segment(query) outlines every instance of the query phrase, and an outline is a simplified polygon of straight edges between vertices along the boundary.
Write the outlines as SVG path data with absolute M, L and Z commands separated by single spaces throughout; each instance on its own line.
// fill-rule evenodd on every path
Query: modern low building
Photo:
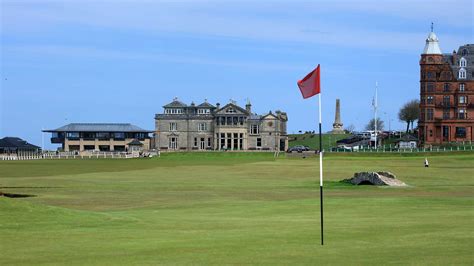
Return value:
M 41 152 L 41 148 L 35 145 L 31 144 L 24 140 L 20 138 L 16 137 L 5 137 L 1 139 L 0 140 L 0 154 L 11 154 L 11 153 L 15 154 L 23 152 L 37 153 Z
M 461 46 L 456 50 L 451 53 L 443 54 L 440 49 L 438 39 L 434 32 L 431 32 L 426 40 L 426 44 L 420 60 L 420 114 L 418 126 L 419 128 L 419 139 L 420 143 L 426 145 L 450 142 L 474 141 L 474 44 L 466 44 Z
M 231 102 L 222 107 L 218 104 L 215 106 L 207 102 L 197 105 L 193 103 L 187 105 L 175 98 L 172 102 L 164 106 L 163 114 L 155 114 L 155 138 L 156 148 L 163 150 L 241 150 L 245 151 L 250 150 L 284 150 L 288 148 L 287 124 L 288 118 L 285 112 L 278 111 L 260 115 L 252 113 L 250 101 L 246 104 L 245 108 L 238 106 L 235 102 Z
M 126 123 L 73 123 L 51 130 L 43 130 L 43 132 L 48 132 L 52 133 L 51 143 L 62 144 L 62 149 L 65 151 L 129 151 L 132 146 L 134 151 L 139 147 L 143 150 L 149 150 L 151 146 L 151 140 L 150 135 L 153 131 L 146 130 L 134 125 Z

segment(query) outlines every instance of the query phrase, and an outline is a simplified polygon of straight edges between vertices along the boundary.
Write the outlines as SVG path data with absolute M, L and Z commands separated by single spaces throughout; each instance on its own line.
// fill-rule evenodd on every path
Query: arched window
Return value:
M 463 57 L 462 57 L 459 62 L 459 66 L 462 67 L 466 67 L 467 64 L 467 60 Z
M 466 77 L 466 70 L 463 68 L 462 67 L 459 71 L 459 76 L 457 76 L 461 79 L 465 79 Z

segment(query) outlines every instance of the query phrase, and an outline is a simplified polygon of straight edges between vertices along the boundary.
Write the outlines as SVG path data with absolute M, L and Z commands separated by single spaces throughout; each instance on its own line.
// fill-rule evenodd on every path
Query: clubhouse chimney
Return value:
M 250 100 L 247 100 L 247 103 L 245 107 L 246 107 L 246 111 L 249 113 L 251 113 L 251 105 Z

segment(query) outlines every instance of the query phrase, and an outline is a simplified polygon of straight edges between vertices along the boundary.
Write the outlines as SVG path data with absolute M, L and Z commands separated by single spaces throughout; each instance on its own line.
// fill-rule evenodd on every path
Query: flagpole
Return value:
M 318 94 L 319 100 L 319 160 L 320 180 L 320 210 L 321 230 L 321 245 L 324 245 L 323 230 L 323 173 L 322 158 L 323 154 L 322 137 L 322 125 L 321 104 L 321 93 Z
M 375 149 L 377 149 L 377 116 L 377 93 L 378 83 L 376 80 L 375 87 L 375 93 L 374 110 L 374 125 L 375 143 Z

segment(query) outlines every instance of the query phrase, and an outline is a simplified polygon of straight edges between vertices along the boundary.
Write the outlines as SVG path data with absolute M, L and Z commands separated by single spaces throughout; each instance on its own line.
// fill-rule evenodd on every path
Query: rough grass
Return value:
M 294 146 L 299 145 L 307 146 L 314 150 L 319 149 L 319 136 L 316 132 L 316 134 L 291 134 L 290 136 L 293 140 L 290 141 L 289 144 L 290 147 Z M 350 136 L 350 134 L 322 134 L 322 139 L 323 149 L 327 150 L 338 145 L 335 141 L 346 138 Z
M 325 160 L 325 246 L 320 246 L 318 167 L 318 159 L 274 159 L 273 154 L 259 153 L 183 153 L 166 155 L 157 159 L 29 161 L 0 162 L 0 191 L 11 193 L 34 194 L 38 197 L 15 199 L 0 197 L 0 260 L 2 264 L 76 264 L 109 265 L 122 264 L 331 264 L 335 265 L 354 264 L 450 265 L 455 264 L 473 265 L 472 249 L 474 238 L 472 227 L 474 220 L 474 155 L 467 153 L 430 156 L 431 168 L 424 168 L 422 156 L 328 156 Z M 337 181 L 351 176 L 355 171 L 387 170 L 392 172 L 411 187 L 405 188 L 382 188 L 367 186 L 354 187 Z

